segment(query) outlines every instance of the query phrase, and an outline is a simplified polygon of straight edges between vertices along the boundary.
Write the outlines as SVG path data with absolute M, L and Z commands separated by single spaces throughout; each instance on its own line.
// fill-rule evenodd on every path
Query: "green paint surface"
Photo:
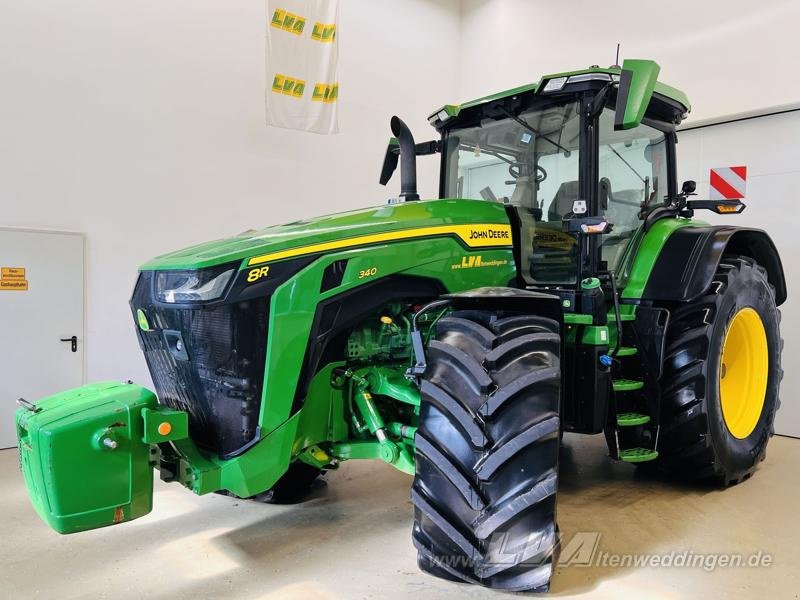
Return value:
M 37 412 L 22 407 L 15 412 L 20 455 L 20 465 L 32 504 L 40 517 L 59 533 L 71 533 L 135 519 L 150 512 L 152 505 L 153 472 L 149 462 L 149 447 L 142 439 L 144 432 L 143 410 L 156 408 L 156 398 L 151 392 L 137 385 L 106 382 L 88 385 L 56 394 L 36 402 Z
M 230 238 L 199 244 L 188 248 L 162 255 L 142 265 L 141 270 L 196 269 L 242 260 L 263 254 L 366 235 L 446 225 L 465 225 L 486 223 L 509 224 L 503 205 L 477 200 L 445 199 L 441 200 L 427 200 L 374 207 L 319 217 L 247 232 Z
M 622 299 L 640 299 L 643 293 L 657 259 L 664 245 L 671 234 L 679 229 L 696 225 L 696 222 L 681 218 L 669 218 L 656 221 L 643 237 L 635 255 L 634 254 L 626 285 L 621 294 Z M 620 308 L 633 312 L 634 307 L 626 305 Z
M 660 68 L 654 61 L 644 60 L 626 59 L 622 67 L 623 71 L 630 71 L 632 75 L 627 102 L 625 106 L 621 129 L 631 129 L 637 127 L 642 121 L 655 89 Z

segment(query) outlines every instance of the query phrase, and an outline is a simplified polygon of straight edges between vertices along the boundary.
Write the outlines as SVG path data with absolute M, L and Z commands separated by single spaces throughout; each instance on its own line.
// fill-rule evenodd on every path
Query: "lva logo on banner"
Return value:
M 266 62 L 267 81 L 269 86 L 266 95 L 266 119 L 268 125 L 325 134 L 338 133 L 338 104 L 339 88 L 337 76 L 338 46 L 337 36 L 338 10 L 338 0 L 267 0 L 267 29 Z

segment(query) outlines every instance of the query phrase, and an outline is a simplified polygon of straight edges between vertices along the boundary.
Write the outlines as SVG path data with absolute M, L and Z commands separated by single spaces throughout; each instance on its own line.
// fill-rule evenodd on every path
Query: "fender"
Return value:
M 560 297 L 556 295 L 507 287 L 483 287 L 462 292 L 443 295 L 442 299 L 450 300 L 450 304 L 456 309 L 477 310 L 506 310 L 517 311 L 547 317 L 563 324 L 563 310 Z
M 786 300 L 787 294 L 785 278 L 781 260 L 773 242 L 767 233 L 759 229 L 723 226 L 682 227 L 670 235 L 661 250 L 642 294 L 642 300 L 689 302 L 701 296 L 708 288 L 724 254 L 737 254 L 751 257 L 767 270 L 769 282 L 774 286 L 776 304 L 780 305 Z
M 330 344 L 337 336 L 363 319 L 372 312 L 393 301 L 404 300 L 424 300 L 438 297 L 446 291 L 441 281 L 419 276 L 396 273 L 381 279 L 353 288 L 322 301 L 316 307 L 313 325 L 309 335 L 309 339 L 290 414 L 295 414 L 304 404 L 310 382 L 319 370 L 328 363 L 343 358 L 337 354 L 339 348 Z

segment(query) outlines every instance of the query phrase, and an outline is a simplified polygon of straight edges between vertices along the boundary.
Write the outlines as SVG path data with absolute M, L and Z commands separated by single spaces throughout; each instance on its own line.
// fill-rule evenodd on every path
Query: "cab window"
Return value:
M 522 274 L 529 284 L 572 284 L 576 282 L 578 249 L 575 237 L 562 231 L 562 220 L 572 213 L 574 202 L 578 200 L 580 117 L 579 103 L 573 100 L 568 102 L 544 101 L 521 113 L 515 118 L 485 119 L 476 125 L 452 130 L 448 135 L 445 150 L 444 197 L 480 199 L 516 206 L 521 222 Z
M 599 130 L 599 211 L 613 226 L 613 232 L 602 237 L 601 258 L 607 265 L 608 270 L 616 270 L 619 266 L 622 255 L 643 222 L 640 216 L 643 208 L 661 204 L 667 199 L 668 193 L 667 147 L 665 133 L 645 124 L 629 130 L 613 131 L 614 111 L 606 108 L 600 117 Z

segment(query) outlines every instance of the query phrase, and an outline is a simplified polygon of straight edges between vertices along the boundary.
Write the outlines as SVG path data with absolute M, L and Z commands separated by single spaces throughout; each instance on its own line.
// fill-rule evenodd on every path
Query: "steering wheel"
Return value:
M 537 164 L 535 168 L 536 169 L 535 182 L 538 184 L 544 181 L 548 176 L 547 172 L 544 168 Z M 517 165 L 513 164 L 509 166 L 508 171 L 509 173 L 515 180 L 520 178 L 521 174 Z

